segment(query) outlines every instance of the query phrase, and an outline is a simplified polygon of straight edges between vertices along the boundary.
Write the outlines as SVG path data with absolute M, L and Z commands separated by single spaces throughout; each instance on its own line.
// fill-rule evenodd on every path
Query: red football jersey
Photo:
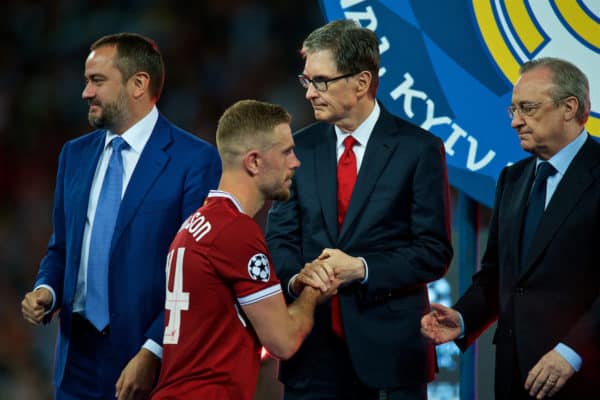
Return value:
M 152 395 L 152 400 L 169 399 L 203 399 L 236 400 L 253 398 L 260 362 L 260 342 L 241 310 L 240 305 L 251 304 L 281 292 L 281 286 L 275 274 L 262 232 L 254 220 L 242 212 L 240 205 L 230 194 L 219 191 L 211 191 L 204 206 L 186 220 L 172 242 L 167 259 L 167 285 L 163 360 L 158 384 Z

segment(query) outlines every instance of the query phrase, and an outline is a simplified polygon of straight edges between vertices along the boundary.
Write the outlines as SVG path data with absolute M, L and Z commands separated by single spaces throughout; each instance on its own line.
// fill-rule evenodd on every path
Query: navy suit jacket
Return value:
M 435 366 L 434 347 L 420 335 L 420 318 L 430 309 L 426 284 L 443 276 L 447 270 L 451 257 L 449 194 L 443 144 L 439 139 L 418 127 L 391 115 L 382 106 L 380 116 L 369 139 L 344 222 L 339 232 L 337 222 L 336 134 L 332 125 L 320 122 L 303 129 L 294 136 L 296 153 L 302 164 L 293 178 L 290 201 L 274 203 L 268 218 L 267 239 L 277 273 L 285 288 L 293 275 L 299 272 L 305 263 L 314 260 L 324 248 L 338 248 L 350 255 L 364 257 L 368 264 L 369 276 L 366 285 L 355 282 L 339 290 L 339 294 L 346 341 L 354 367 L 364 384 L 377 388 L 390 388 L 408 384 L 421 384 L 433 379 Z M 280 379 L 285 383 L 299 388 L 308 381 L 332 374 L 332 356 L 328 352 L 334 345 L 331 330 L 330 302 L 317 307 L 314 328 L 295 356 L 281 364 Z
M 183 220 L 201 205 L 209 190 L 217 186 L 221 171 L 221 165 L 216 148 L 173 125 L 160 115 L 132 175 L 121 203 L 111 246 L 109 273 L 110 338 L 112 345 L 112 370 L 107 375 L 119 376 L 121 370 L 149 338 L 162 345 L 164 327 L 165 273 L 166 254 L 171 241 Z M 105 143 L 106 130 L 97 130 L 66 143 L 60 154 L 55 193 L 53 217 L 54 230 L 45 256 L 41 262 L 35 286 L 46 284 L 55 289 L 56 301 L 55 311 L 59 311 L 60 327 L 57 342 L 54 382 L 58 388 L 61 384 L 71 338 L 73 306 L 90 190 L 97 164 Z
M 600 144 L 589 137 L 571 163 L 552 196 L 533 239 L 524 265 L 519 268 L 521 232 L 527 202 L 535 171 L 535 157 L 530 157 L 504 169 L 499 178 L 486 251 L 482 260 L 481 271 L 474 276 L 472 284 L 454 307 L 462 314 L 465 325 L 465 337 L 457 342 L 463 350 L 475 341 L 482 331 L 497 319 L 498 323 L 494 338 L 496 349 L 496 399 L 517 399 L 519 394 L 510 392 L 516 365 L 521 378 L 518 387 L 522 387 L 529 371 L 543 356 L 561 342 L 572 348 L 583 358 L 582 369 L 574 375 L 553 399 L 597 398 L 600 388 L 600 266 L 597 249 L 600 243 Z

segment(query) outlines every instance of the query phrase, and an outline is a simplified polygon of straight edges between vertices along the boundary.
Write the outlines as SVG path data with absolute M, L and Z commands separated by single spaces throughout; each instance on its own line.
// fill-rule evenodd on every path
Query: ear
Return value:
M 138 99 L 148 92 L 148 89 L 150 81 L 150 77 L 148 73 L 144 72 L 136 72 L 129 80 L 129 84 L 132 95 L 135 99 Z
M 358 84 L 357 87 L 357 91 L 359 95 L 363 95 L 367 93 L 368 92 L 371 85 L 372 79 L 372 75 L 370 71 L 361 71 L 358 76 L 357 79 Z
M 258 150 L 250 150 L 243 156 L 243 164 L 245 169 L 249 175 L 254 176 L 258 175 L 260 167 L 262 161 L 261 156 Z
M 575 118 L 579 106 L 579 102 L 577 98 L 575 96 L 571 96 L 562 100 L 563 105 L 564 103 L 565 109 L 565 113 L 564 117 L 566 121 L 569 121 Z

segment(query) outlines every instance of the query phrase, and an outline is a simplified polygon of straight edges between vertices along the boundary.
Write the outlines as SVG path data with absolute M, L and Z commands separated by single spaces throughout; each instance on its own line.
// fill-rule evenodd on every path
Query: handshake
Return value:
M 337 293 L 338 288 L 351 282 L 357 280 L 364 280 L 366 275 L 366 266 L 364 261 L 360 258 L 350 256 L 338 249 L 333 249 L 325 248 L 319 256 L 311 262 L 306 264 L 298 274 L 294 277 L 290 283 L 290 287 L 293 293 L 298 295 L 303 291 L 305 287 L 311 287 L 320 291 L 320 303 Z

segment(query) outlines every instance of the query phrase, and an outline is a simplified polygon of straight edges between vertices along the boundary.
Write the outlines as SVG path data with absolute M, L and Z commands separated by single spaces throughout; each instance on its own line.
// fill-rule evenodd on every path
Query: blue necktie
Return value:
M 537 229 L 545 209 L 546 196 L 547 178 L 554 175 L 557 171 L 549 162 L 545 161 L 538 165 L 534 181 L 529 197 L 523 229 L 521 248 L 521 258 L 520 263 L 522 268 L 524 266 L 525 258 L 528 252 L 534 235 Z
M 128 145 L 121 137 L 117 136 L 111 142 L 112 152 L 104 178 L 96 209 L 91 235 L 87 271 L 87 288 L 85 304 L 85 310 L 86 318 L 101 332 L 109 323 L 108 274 L 110 249 L 116 221 L 121 201 L 123 173 L 121 150 Z

